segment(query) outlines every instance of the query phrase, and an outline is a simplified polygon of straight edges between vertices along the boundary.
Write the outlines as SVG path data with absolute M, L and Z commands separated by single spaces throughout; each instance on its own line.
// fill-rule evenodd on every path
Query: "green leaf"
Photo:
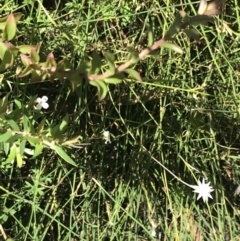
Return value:
M 9 67 L 13 65 L 14 57 L 11 53 L 10 51 L 3 42 L 0 42 L 0 57 L 2 61 L 0 65 L 0 72 L 4 71 L 5 70 Z
M 18 78 L 19 77 L 21 78 L 26 76 L 30 74 L 31 74 L 32 70 L 33 71 L 31 67 L 29 66 L 31 65 L 27 66 L 24 70 L 20 71 L 22 72 L 18 74 Z
M 30 54 L 31 62 L 34 63 L 38 63 L 40 61 L 40 57 L 38 53 L 34 50 L 32 49 Z
M 10 152 L 6 161 L 8 163 L 14 160 L 16 156 L 16 148 L 18 147 L 14 146 L 10 149 Z
M 1 18 L 0 19 L 0 29 L 3 30 L 4 30 L 5 26 L 6 26 L 6 22 L 8 18 L 8 14 L 7 16 L 5 16 Z M 13 15 L 17 24 L 18 20 L 19 21 L 23 14 L 19 12 L 15 12 L 17 13 L 13 13 Z
M 132 69 L 127 69 L 123 71 L 129 74 L 129 75 L 138 81 L 142 82 L 142 79 L 140 75 L 136 70 Z
M 4 71 L 8 68 L 12 66 L 14 61 L 14 58 L 10 51 L 7 49 L 2 60 L 2 63 L 0 65 L 0 72 Z
M 20 54 L 20 56 L 21 60 L 25 67 L 28 67 L 32 62 L 30 58 L 26 55 L 24 54 Z
M 42 143 L 38 143 L 40 144 L 36 144 L 35 147 L 34 153 L 33 157 L 35 157 L 41 154 L 42 154 L 43 147 L 44 147 Z
M 25 138 L 32 146 L 36 146 L 34 145 L 41 143 L 41 140 L 39 138 L 31 136 L 25 136 Z
M 115 57 L 112 53 L 106 52 L 104 52 L 104 55 L 106 59 L 110 69 L 110 71 L 113 75 L 115 73 L 115 69 L 116 69 L 114 64 L 115 58 Z
M 8 120 L 8 123 L 14 131 L 20 132 L 20 129 L 17 123 L 13 120 Z
M 31 129 L 30 130 L 30 125 L 28 117 L 25 115 L 23 117 L 23 125 L 24 129 L 23 127 L 24 131 L 24 132 L 29 133 Z
M 7 18 L 5 26 L 3 30 L 2 39 L 4 41 L 8 41 L 12 40 L 15 36 L 17 28 L 16 25 L 16 21 L 13 14 L 10 14 Z
M 89 61 L 81 61 L 78 67 L 77 66 L 77 71 L 81 74 L 86 74 L 90 72 L 91 68 L 91 62 Z
M 6 155 L 8 155 L 10 148 L 10 143 L 8 142 L 4 142 L 4 151 Z
M 58 138 L 66 131 L 68 124 L 68 116 L 69 115 L 65 116 L 61 123 L 56 125 L 50 130 L 51 134 L 53 137 L 54 138 Z
M 173 43 L 167 42 L 165 42 L 161 44 L 161 47 L 166 48 L 167 48 L 181 54 L 183 54 L 183 50 L 177 45 Z
M 111 78 L 113 77 L 105 79 L 104 78 L 104 82 L 111 84 L 118 84 L 122 83 L 123 80 L 118 78 Z
M 186 29 L 182 31 L 190 38 L 193 38 L 194 40 L 199 41 L 200 40 L 200 36 L 199 32 L 194 29 Z
M 53 53 L 49 53 L 46 60 L 46 67 L 55 67 L 57 64 L 54 57 Z
M 34 70 L 32 73 L 30 81 L 31 83 L 34 82 L 40 82 L 44 81 L 47 77 L 48 76 L 47 73 L 42 72 L 38 70 Z
M 32 108 L 36 103 L 37 95 L 33 96 L 31 96 L 31 97 L 27 103 L 27 105 L 26 103 L 27 108 L 32 109 Z
M 17 163 L 17 167 L 21 168 L 23 164 L 23 160 L 21 154 L 19 153 L 17 153 L 16 157 Z
M 101 62 L 102 62 L 101 58 L 98 53 L 94 52 L 93 51 L 92 57 L 91 68 L 90 73 L 93 74 L 98 74 L 100 72 L 101 68 Z
M 191 26 L 199 25 L 201 24 L 205 24 L 209 22 L 212 22 L 214 20 L 211 16 L 203 15 L 196 15 L 198 16 L 194 16 L 190 18 L 189 19 L 185 24 Z
M 147 24 L 148 36 L 148 47 L 151 47 L 152 46 L 154 42 L 154 38 L 152 29 L 151 29 L 150 25 Z
M 60 133 L 64 133 L 66 131 L 68 124 L 69 118 L 67 114 L 62 121 L 59 127 L 59 130 L 62 132 Z
M 125 74 L 121 72 L 121 73 L 116 74 L 111 76 L 111 77 L 104 79 L 105 84 L 106 83 L 113 84 L 118 84 L 122 83 L 123 79 L 125 78 Z
M 37 44 L 35 45 L 23 45 L 17 46 L 17 47 L 22 54 L 29 54 L 29 56 L 32 50 L 33 50 L 38 53 L 39 53 L 40 45 L 41 44 Z
M 7 141 L 11 143 L 12 143 L 17 141 L 22 138 L 22 135 L 20 134 L 15 134 Z
M 22 109 L 22 104 L 19 100 L 15 99 L 14 101 L 18 109 Z
M 8 94 L 1 99 L 0 100 L 0 114 L 5 113 L 6 113 L 6 112 L 8 108 L 8 95 L 10 94 Z
M 1 135 L 0 136 L 0 142 L 7 142 L 13 135 L 14 134 L 10 131 L 9 131 Z
M 129 56 L 128 58 L 131 62 L 136 63 L 139 61 L 139 54 L 133 47 L 129 46 L 128 48 Z
M 89 81 L 89 85 L 90 84 L 96 87 L 97 87 L 98 91 L 98 98 L 100 101 L 104 99 L 106 96 L 108 92 L 108 90 L 107 85 L 103 82 L 105 81 L 99 80 L 97 81 Z
M 44 117 L 40 123 L 37 128 L 36 133 L 40 134 L 44 128 L 44 127 L 46 121 L 46 117 L 45 119 Z
M 76 167 L 77 166 L 76 164 L 66 152 L 60 147 L 54 144 L 52 144 L 51 148 L 52 146 L 52 150 L 53 148 L 57 153 L 58 155 L 68 163 Z
M 0 40 L 0 56 L 1 60 L 3 60 L 5 53 L 7 49 L 6 45 L 2 42 Z
M 168 40 L 172 38 L 175 34 L 179 33 L 179 32 L 181 29 L 182 22 L 181 17 L 179 12 L 177 12 L 174 20 L 166 34 L 164 38 L 166 39 L 164 40 Z
M 26 140 L 22 140 L 20 143 L 19 148 L 21 157 L 22 156 L 23 156 L 26 145 L 27 140 L 26 142 Z

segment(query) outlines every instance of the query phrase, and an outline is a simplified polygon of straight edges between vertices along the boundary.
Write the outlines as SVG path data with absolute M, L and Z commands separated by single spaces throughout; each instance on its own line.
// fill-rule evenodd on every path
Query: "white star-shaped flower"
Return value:
M 198 195 L 197 200 L 201 198 L 202 197 L 204 202 L 208 201 L 208 198 L 212 198 L 211 194 L 210 193 L 215 190 L 211 187 L 210 182 L 209 183 L 205 183 L 205 181 L 203 178 L 202 184 L 198 179 L 198 186 L 193 186 L 195 185 L 190 186 L 195 190 L 192 192 L 198 193 Z
M 47 96 L 43 96 L 42 98 L 37 98 L 36 101 L 38 104 L 36 106 L 37 109 L 40 110 L 41 110 L 42 108 L 47 109 L 49 106 L 48 102 L 47 104 L 48 98 Z
M 110 132 L 108 131 L 104 131 L 103 133 L 103 137 L 105 141 L 105 144 L 110 143 L 111 143 L 110 138 Z

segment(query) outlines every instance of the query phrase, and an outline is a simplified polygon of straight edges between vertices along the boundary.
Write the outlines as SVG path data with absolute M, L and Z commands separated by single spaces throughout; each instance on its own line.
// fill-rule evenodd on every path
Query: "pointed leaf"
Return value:
M 7 19 L 8 19 L 8 15 L 6 16 L 5 16 L 1 18 L 0 19 L 0 29 L 3 30 L 5 28 Z M 15 12 L 17 13 L 13 13 L 13 15 L 15 19 L 16 23 L 18 22 L 23 14 L 19 12 Z
M 183 54 L 183 50 L 177 45 L 173 43 L 167 42 L 163 42 L 165 43 L 161 44 L 161 47 L 166 48 L 167 48 L 181 54 Z
M 39 134 L 43 131 L 46 120 L 46 118 L 44 117 L 38 126 L 36 132 L 37 133 Z
M 54 57 L 53 53 L 49 53 L 47 57 L 46 63 L 46 67 L 55 67 L 57 65 Z
M 23 77 L 27 76 L 27 75 L 31 74 L 32 70 L 33 71 L 31 67 L 29 66 L 31 65 L 28 66 L 23 70 L 19 73 L 18 72 L 18 77 L 22 78 Z
M 26 141 L 27 142 L 25 139 L 21 141 L 19 147 L 20 155 L 23 156 L 26 145 Z
M 16 21 L 13 14 L 10 14 L 7 19 L 6 22 L 6 24 L 3 31 L 2 38 L 3 41 L 8 41 L 12 40 L 15 36 L 17 28 L 16 25 Z
M 94 52 L 92 55 L 91 69 L 90 72 L 92 74 L 98 74 L 100 71 L 101 70 L 102 60 L 98 53 Z
M 30 58 L 26 55 L 24 54 L 20 54 L 21 60 L 25 67 L 28 67 L 32 62 Z
M 151 26 L 147 24 L 148 36 L 148 47 L 151 47 L 152 46 L 154 42 L 154 38 L 152 28 L 150 27 Z
M 164 40 L 168 40 L 172 38 L 175 34 L 179 33 L 179 32 L 181 29 L 182 22 L 181 17 L 179 12 L 177 12 L 173 23 L 171 25 L 164 38 L 166 39 Z
M 42 154 L 43 147 L 44 147 L 42 143 L 38 143 L 40 144 L 36 144 L 35 147 L 34 153 L 33 157 L 35 157 L 41 154 Z
M 29 133 L 31 129 L 30 128 L 30 122 L 27 116 L 25 114 L 23 117 L 23 128 L 24 132 Z
M 52 136 L 55 138 L 57 138 L 61 136 L 66 130 L 68 125 L 68 117 L 69 119 L 68 115 L 66 115 L 60 124 L 55 125 L 50 131 Z
M 122 83 L 123 80 L 118 78 L 111 78 L 113 77 L 105 79 L 104 78 L 104 82 L 111 84 L 118 84 Z
M 57 64 L 56 72 L 62 70 L 63 70 L 67 71 L 71 69 L 71 65 L 67 59 L 62 59 L 64 60 L 59 61 Z
M 115 57 L 112 53 L 108 52 L 104 52 L 104 56 L 106 57 L 108 65 L 109 65 L 110 71 L 113 75 L 115 72 L 115 64 L 114 66 Z
M 1 99 L 0 100 L 0 115 L 2 113 L 6 113 L 6 112 L 8 108 L 8 95 L 10 94 L 8 94 Z
M 7 49 L 4 54 L 2 61 L 0 65 L 0 72 L 4 71 L 8 68 L 12 66 L 14 62 L 14 57 L 8 49 Z
M 34 50 L 32 49 L 30 54 L 30 58 L 32 63 L 38 63 L 40 60 L 39 54 Z
M 186 29 L 182 31 L 186 33 L 186 34 L 189 38 L 193 38 L 194 40 L 199 41 L 200 40 L 200 36 L 199 32 L 194 29 Z
M 63 119 L 59 127 L 59 131 L 60 129 L 61 133 L 64 133 L 66 131 L 68 124 L 69 120 L 69 116 L 67 114 Z
M 18 124 L 12 119 L 7 121 L 9 122 L 8 123 L 14 131 L 20 132 L 20 129 Z
M 35 44 L 37 45 L 23 45 L 17 46 L 17 47 L 21 53 L 26 54 L 30 54 L 32 50 L 35 50 L 35 52 L 39 53 L 40 44 Z
M 1 135 L 0 136 L 0 142 L 6 142 L 12 137 L 13 133 L 10 131 L 9 131 Z
M 23 164 L 23 160 L 21 154 L 19 153 L 18 152 L 16 156 L 17 162 L 17 167 L 21 168 Z
M 14 146 L 10 149 L 10 152 L 6 161 L 7 163 L 11 162 L 15 159 L 16 155 L 16 148 L 18 147 Z
M 75 146 L 80 144 L 79 138 L 80 140 L 81 137 L 80 136 L 76 136 L 76 137 L 69 139 L 68 139 L 61 143 L 62 146 L 71 146 L 69 147 Z
M 28 142 L 33 146 L 35 146 L 37 144 L 41 143 L 41 140 L 39 138 L 31 136 L 27 136 L 25 137 Z
M 4 57 L 5 53 L 7 50 L 7 49 L 6 45 L 2 42 L 0 40 L 0 59 L 2 60 Z
M 136 70 L 132 69 L 127 69 L 123 71 L 127 73 L 136 80 L 142 82 L 142 79 L 140 75 Z
M 76 164 L 68 154 L 60 147 L 54 144 L 52 144 L 52 149 L 54 149 L 60 157 L 66 161 L 68 163 L 76 167 L 77 166 Z
M 48 75 L 49 74 L 45 73 L 40 72 L 42 71 L 36 70 L 32 72 L 32 75 L 30 81 L 31 83 L 36 82 L 41 82 L 45 80 L 48 76 Z
M 98 97 L 99 101 L 103 100 L 106 96 L 108 91 L 107 85 L 101 80 L 97 80 L 99 81 L 89 81 L 89 85 L 90 84 L 94 86 L 97 87 L 98 91 Z
M 110 77 L 106 79 L 104 79 L 105 84 L 106 83 L 113 84 L 118 84 L 122 83 L 122 82 L 125 77 L 124 73 L 119 73 L 114 75 L 113 75 Z
M 214 20 L 211 16 L 203 15 L 196 15 L 198 16 L 194 16 L 190 18 L 189 19 L 187 23 L 186 21 L 186 25 L 192 26 L 196 25 L 205 24 L 209 22 L 212 22 Z
M 127 48 L 129 53 L 129 57 L 128 58 L 131 62 L 136 63 L 139 61 L 139 53 L 132 47 L 130 46 Z
M 4 145 L 4 149 L 5 155 L 8 155 L 10 148 L 10 143 L 8 142 L 4 142 L 3 145 Z M 12 146 L 12 145 L 11 144 L 11 146 Z

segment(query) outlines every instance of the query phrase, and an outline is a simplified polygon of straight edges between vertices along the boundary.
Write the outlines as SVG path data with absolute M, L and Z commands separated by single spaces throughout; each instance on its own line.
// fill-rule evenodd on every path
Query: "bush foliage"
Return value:
M 9 0 L 1 2 L 0 33 L 0 89 L 0 175 L 0 230 L 1 240 L 105 240 L 239 240 L 239 179 L 240 175 L 239 152 L 239 70 L 240 9 L 236 0 L 223 0 L 192 2 L 188 0 L 178 1 L 135 0 L 123 1 L 95 1 L 75 0 L 69 1 Z M 213 198 L 205 203 L 197 199 L 191 188 L 198 180 L 206 179 L 214 189 Z

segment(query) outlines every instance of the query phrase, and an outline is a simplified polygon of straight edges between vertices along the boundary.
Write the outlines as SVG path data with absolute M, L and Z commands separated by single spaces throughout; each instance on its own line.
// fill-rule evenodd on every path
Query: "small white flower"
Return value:
M 38 103 L 36 106 L 37 109 L 40 110 L 41 110 L 42 108 L 47 109 L 49 106 L 48 102 L 47 104 L 48 98 L 47 96 L 43 96 L 42 98 L 37 98 L 36 102 Z
M 210 182 L 209 183 L 205 183 L 205 181 L 203 178 L 202 184 L 198 179 L 198 186 L 190 186 L 195 190 L 192 192 L 198 193 L 198 195 L 197 200 L 201 198 L 202 197 L 204 202 L 208 201 L 208 198 L 212 198 L 211 194 L 210 193 L 215 190 L 211 187 Z
M 105 139 L 105 144 L 110 143 L 111 143 L 110 136 L 110 132 L 108 131 L 104 131 L 103 135 L 104 141 Z

